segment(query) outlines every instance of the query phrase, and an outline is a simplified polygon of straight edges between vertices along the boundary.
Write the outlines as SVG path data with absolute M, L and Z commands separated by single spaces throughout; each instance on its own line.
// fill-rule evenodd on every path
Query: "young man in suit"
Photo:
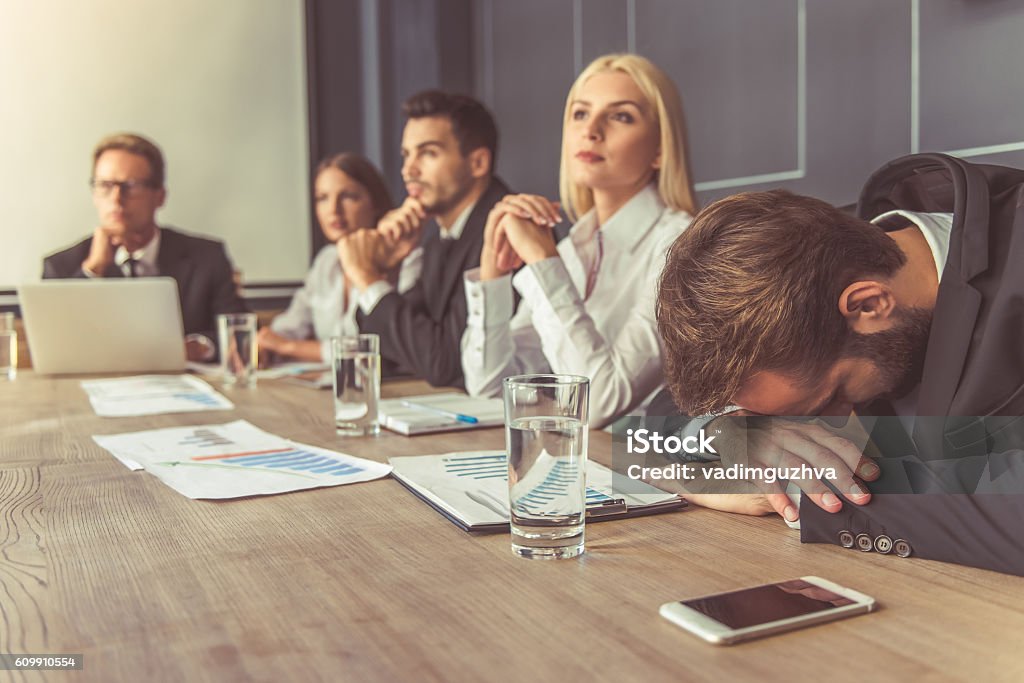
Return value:
M 867 187 L 886 190 L 881 200 L 866 190 L 858 218 L 823 202 L 782 191 L 737 194 L 707 206 L 671 248 L 662 278 L 658 307 L 659 329 L 665 341 L 667 380 L 676 404 L 688 415 L 857 416 L 872 440 L 857 447 L 823 425 L 806 421 L 712 420 L 705 428 L 716 434 L 723 465 L 735 452 L 756 465 L 833 467 L 839 476 L 828 482 L 811 478 L 798 483 L 805 493 L 798 508 L 780 488 L 769 487 L 767 496 L 696 497 L 708 506 L 758 514 L 775 511 L 791 522 L 799 517 L 804 541 L 838 543 L 880 553 L 910 554 L 1024 575 L 1024 547 L 1018 525 L 1024 510 L 1024 367 L 1020 362 L 1024 339 L 1019 303 L 1024 296 L 1024 277 L 1015 265 L 1024 259 L 1024 225 L 1011 195 L 998 188 L 1024 186 L 1024 171 L 974 166 L 939 154 L 900 159 L 879 171 Z
M 152 141 L 135 134 L 116 134 L 103 139 L 94 150 L 91 184 L 99 221 L 92 236 L 69 248 L 46 257 L 43 263 L 43 278 L 92 278 L 170 276 L 177 282 L 189 360 L 210 360 L 217 354 L 214 343 L 217 314 L 247 311 L 237 292 L 232 267 L 222 243 L 157 226 L 155 215 L 166 199 L 164 160 L 161 151 Z
M 467 96 L 427 90 L 413 96 L 402 105 L 407 120 L 402 137 L 402 175 L 409 196 L 401 206 L 383 217 L 376 230 L 359 230 L 339 240 L 342 270 L 359 291 L 359 330 L 380 335 L 382 356 L 436 386 L 461 386 L 463 381 L 459 347 L 467 316 L 462 274 L 478 266 L 487 216 L 493 207 L 509 190 L 494 174 L 498 132 L 492 116 L 481 103 Z M 399 294 L 385 275 L 418 244 L 423 245 L 423 268 L 420 282 L 405 294 Z

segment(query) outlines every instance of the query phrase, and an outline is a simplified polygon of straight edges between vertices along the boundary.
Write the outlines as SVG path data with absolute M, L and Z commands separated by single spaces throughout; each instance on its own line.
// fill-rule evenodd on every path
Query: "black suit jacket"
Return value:
M 222 242 L 195 236 L 167 228 L 161 228 L 157 265 L 161 275 L 172 277 L 177 283 L 185 334 L 197 333 L 206 335 L 212 342 L 217 343 L 216 316 L 223 313 L 244 312 L 248 310 L 234 283 L 233 269 Z M 75 245 L 46 257 L 43 262 L 43 279 L 86 278 L 81 266 L 90 251 L 92 238 L 90 237 Z M 112 263 L 103 275 L 105 278 L 123 277 L 122 271 Z
M 425 230 L 423 241 L 423 267 L 420 281 L 403 295 L 393 292 L 384 296 L 369 314 L 358 313 L 359 330 L 366 333 L 375 333 L 380 336 L 382 357 L 417 375 L 435 386 L 463 386 L 460 345 L 467 317 L 463 278 L 465 271 L 479 266 L 485 223 L 491 208 L 510 191 L 502 181 L 495 177 L 474 207 L 459 239 L 447 243 L 441 240 L 439 229 L 434 221 Z
M 912 441 L 894 420 L 879 419 L 870 432 L 881 457 L 882 477 L 870 487 L 877 495 L 863 508 L 845 502 L 841 513 L 828 515 L 804 498 L 801 507 L 802 541 L 836 543 L 840 531 L 904 538 L 918 556 L 1024 575 L 1024 408 L 1024 247 L 1024 171 L 971 164 L 933 154 L 896 160 L 880 170 L 868 184 L 874 189 L 870 202 L 862 200 L 859 212 L 866 219 L 896 206 L 913 211 L 953 211 L 954 219 L 947 260 L 940 283 L 927 350 Z M 914 178 L 907 182 L 907 165 L 915 164 Z

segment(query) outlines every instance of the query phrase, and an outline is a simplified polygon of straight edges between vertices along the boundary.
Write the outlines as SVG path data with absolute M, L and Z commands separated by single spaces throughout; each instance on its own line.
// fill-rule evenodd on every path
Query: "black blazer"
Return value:
M 200 333 L 217 343 L 216 316 L 222 313 L 244 312 L 249 309 L 238 294 L 233 277 L 233 268 L 229 260 L 223 243 L 161 227 L 157 265 L 162 276 L 172 277 L 177 283 L 185 334 Z M 86 278 L 81 266 L 90 251 L 92 237 L 90 237 L 69 248 L 46 257 L 43 262 L 43 279 Z M 122 271 L 112 263 L 103 275 L 107 278 L 123 277 Z
M 801 505 L 802 541 L 837 543 L 840 531 L 904 538 L 918 556 L 1024 575 L 1024 370 L 1024 215 L 1019 208 L 1024 200 L 1024 171 L 972 164 L 940 155 L 918 155 L 897 160 L 880 169 L 866 186 L 873 189 L 869 202 L 863 196 L 859 212 L 866 219 L 895 206 L 915 211 L 953 211 L 954 217 L 949 253 L 941 280 L 926 355 L 912 442 L 895 422 L 880 419 L 871 432 L 881 456 L 882 478 L 870 487 L 877 495 L 863 508 L 847 503 L 839 514 L 826 513 L 804 499 Z
M 434 386 L 463 386 L 460 346 L 467 316 L 463 277 L 465 271 L 479 266 L 485 224 L 490 210 L 510 190 L 495 176 L 472 210 L 460 238 L 450 242 L 441 240 L 438 226 L 432 221 L 425 229 L 423 240 L 423 267 L 421 277 L 414 287 L 403 294 L 392 292 L 384 296 L 369 314 L 357 313 L 360 332 L 379 334 L 382 357 L 424 379 Z

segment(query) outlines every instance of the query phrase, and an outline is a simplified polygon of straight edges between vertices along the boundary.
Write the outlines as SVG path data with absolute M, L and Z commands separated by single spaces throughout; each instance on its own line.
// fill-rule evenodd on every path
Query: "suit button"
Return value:
M 855 540 L 857 548 L 863 552 L 871 552 L 873 546 L 873 542 L 870 536 L 867 534 L 862 533 L 862 534 L 857 535 Z
M 891 538 L 883 534 L 876 537 L 874 541 L 874 549 L 881 554 L 887 554 L 891 552 L 893 548 L 893 543 Z
M 845 548 L 853 548 L 855 543 L 854 537 L 852 533 L 846 530 L 840 531 L 838 536 L 840 544 Z
M 893 549 L 898 556 L 904 558 L 909 557 L 913 551 L 911 545 L 906 541 L 902 539 L 897 539 L 893 545 Z

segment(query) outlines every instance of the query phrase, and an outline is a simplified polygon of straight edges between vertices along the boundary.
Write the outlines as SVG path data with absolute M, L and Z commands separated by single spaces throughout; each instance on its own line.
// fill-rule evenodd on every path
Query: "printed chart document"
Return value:
M 468 531 L 507 531 L 509 527 L 509 501 L 507 456 L 504 451 L 483 451 L 479 452 L 460 452 L 435 455 L 393 457 L 389 461 L 393 467 L 392 476 L 462 529 Z M 587 519 L 591 522 L 665 512 L 685 507 L 687 503 L 677 495 L 668 493 L 643 482 L 630 479 L 588 459 L 586 483 Z
M 235 407 L 229 400 L 200 379 L 187 375 L 145 375 L 123 378 L 82 381 L 81 385 L 88 395 L 93 408 L 97 415 L 105 417 L 120 417 L 217 410 L 230 410 Z
M 379 405 L 381 426 L 406 436 L 499 426 L 504 424 L 504 407 L 502 399 L 475 398 L 458 392 L 441 393 L 406 397 L 401 399 L 382 400 Z
M 147 471 L 181 494 L 194 499 L 225 499 L 257 495 L 264 495 L 368 481 L 386 476 L 392 469 L 387 465 L 288 440 L 263 431 L 243 419 L 228 424 L 179 427 L 113 435 L 92 436 L 95 442 L 109 451 L 130 469 Z

